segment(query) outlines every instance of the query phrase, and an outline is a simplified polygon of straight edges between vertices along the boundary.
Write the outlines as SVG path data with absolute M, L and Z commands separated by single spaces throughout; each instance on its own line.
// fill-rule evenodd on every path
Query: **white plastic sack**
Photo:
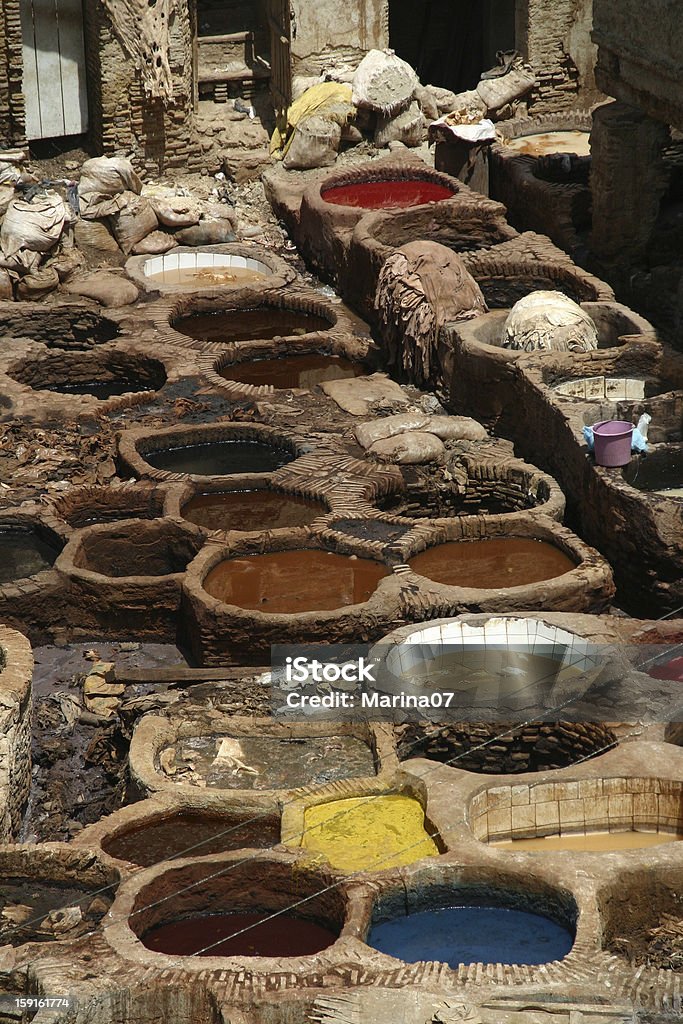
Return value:
M 562 293 L 554 291 L 538 291 L 529 294 L 517 302 L 511 311 L 504 325 L 503 347 L 527 352 L 537 350 L 582 352 L 598 349 L 598 338 L 596 324 L 579 305 Z
M 4 255 L 8 257 L 15 256 L 23 250 L 40 253 L 48 251 L 54 247 L 61 236 L 64 225 L 71 222 L 71 213 L 59 194 L 53 191 L 49 191 L 30 202 L 16 198 L 10 203 L 4 218 L 0 235 L 0 246 Z
M 426 120 L 416 99 L 404 110 L 394 116 L 378 115 L 374 140 L 376 148 L 383 148 L 393 141 L 398 141 L 409 147 L 420 145 L 426 136 Z
M 353 81 L 352 102 L 357 107 L 368 108 L 387 115 L 395 114 L 408 105 L 419 82 L 418 76 L 410 65 L 399 57 L 392 51 L 370 50 L 357 68 Z
M 314 114 L 297 124 L 290 143 L 282 162 L 286 170 L 302 170 L 333 165 L 336 159 L 341 140 L 341 125 L 321 115 Z
M 158 220 L 150 203 L 145 198 L 134 193 L 123 193 L 120 199 L 125 199 L 125 203 L 113 221 L 113 231 L 117 242 L 124 253 L 129 254 L 134 246 L 158 227 Z

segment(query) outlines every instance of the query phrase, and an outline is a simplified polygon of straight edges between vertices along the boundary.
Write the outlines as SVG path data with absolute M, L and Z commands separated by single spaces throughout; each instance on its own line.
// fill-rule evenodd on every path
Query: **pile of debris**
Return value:
M 524 100 L 536 83 L 534 74 L 517 53 L 500 53 L 497 67 L 483 75 L 476 89 L 458 95 L 447 89 L 421 84 L 414 69 L 391 50 L 370 50 L 355 69 L 329 67 L 320 77 L 295 77 L 293 84 L 294 101 L 287 114 L 287 125 L 276 129 L 271 140 L 271 155 L 290 171 L 333 165 L 342 146 L 370 143 L 377 149 L 419 146 L 427 141 L 431 124 L 448 127 L 459 124 L 473 125 L 485 119 L 499 120 L 525 113 Z
M 65 291 L 97 300 L 105 306 L 120 306 L 137 300 L 136 286 L 116 273 L 87 273 L 94 268 L 120 268 L 129 255 L 162 254 L 179 245 L 196 246 L 229 242 L 235 240 L 236 214 L 230 203 L 198 200 L 181 186 L 144 185 L 129 161 L 121 157 L 100 157 L 87 160 L 81 167 L 80 180 L 60 179 L 41 181 L 22 169 L 27 157 L 22 151 L 0 153 L 0 299 L 37 300 L 64 284 Z

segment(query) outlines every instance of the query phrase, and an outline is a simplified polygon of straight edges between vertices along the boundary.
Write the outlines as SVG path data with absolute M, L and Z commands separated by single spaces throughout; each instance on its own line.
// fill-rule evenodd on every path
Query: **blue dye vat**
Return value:
M 473 906 L 455 906 L 446 908 L 415 913 L 381 923 L 371 929 L 366 943 L 375 949 L 407 962 L 428 961 L 444 962 L 455 968 L 462 963 L 542 964 L 563 958 L 572 948 L 574 937 L 566 927 L 542 915 L 514 909 Z

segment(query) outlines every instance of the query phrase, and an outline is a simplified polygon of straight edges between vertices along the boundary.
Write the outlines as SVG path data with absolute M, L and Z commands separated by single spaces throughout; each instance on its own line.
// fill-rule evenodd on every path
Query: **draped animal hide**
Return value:
M 101 0 L 110 17 L 116 35 L 127 54 L 133 59 L 141 75 L 145 91 L 149 96 L 166 100 L 172 99 L 173 93 L 172 77 L 169 62 L 169 21 L 175 9 L 175 0 Z

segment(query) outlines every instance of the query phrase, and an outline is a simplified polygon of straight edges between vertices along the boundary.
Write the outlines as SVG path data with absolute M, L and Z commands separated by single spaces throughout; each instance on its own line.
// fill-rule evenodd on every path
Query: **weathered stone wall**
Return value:
M 31 691 L 33 660 L 29 642 L 23 635 L 4 626 L 0 626 L 0 841 L 5 842 L 12 840 L 18 831 L 29 792 L 31 779 Z
M 640 108 L 652 118 L 683 129 L 683 79 L 680 71 L 683 46 L 683 23 L 680 0 L 618 0 L 594 0 L 593 40 L 599 47 L 596 74 L 598 84 L 605 92 L 626 103 Z
M 22 56 L 22 39 L 19 0 L 4 0 L 0 7 L 0 145 L 23 143 L 25 130 L 24 117 L 24 101 L 22 91 L 23 61 Z
M 536 114 L 588 106 L 600 98 L 594 75 L 596 49 L 591 39 L 591 31 L 593 0 L 523 0 L 518 4 L 516 23 L 517 48 L 527 57 L 537 76 L 538 84 L 531 97 L 530 108 Z
M 120 152 L 130 156 L 137 168 L 147 173 L 159 173 L 170 168 L 186 168 L 196 147 L 192 143 L 194 108 L 192 65 L 193 38 L 190 5 L 183 3 L 177 5 L 170 26 L 170 51 L 169 56 L 173 85 L 173 100 L 167 104 L 146 96 L 140 74 L 123 48 L 102 5 L 98 4 L 84 4 L 84 25 L 92 141 L 98 151 L 108 155 Z
M 294 72 L 298 74 L 315 73 L 333 61 L 336 65 L 346 63 L 354 67 L 367 51 L 373 48 L 384 48 L 388 46 L 388 0 L 318 0 L 314 3 L 309 0 L 291 0 L 292 22 L 292 63 Z

